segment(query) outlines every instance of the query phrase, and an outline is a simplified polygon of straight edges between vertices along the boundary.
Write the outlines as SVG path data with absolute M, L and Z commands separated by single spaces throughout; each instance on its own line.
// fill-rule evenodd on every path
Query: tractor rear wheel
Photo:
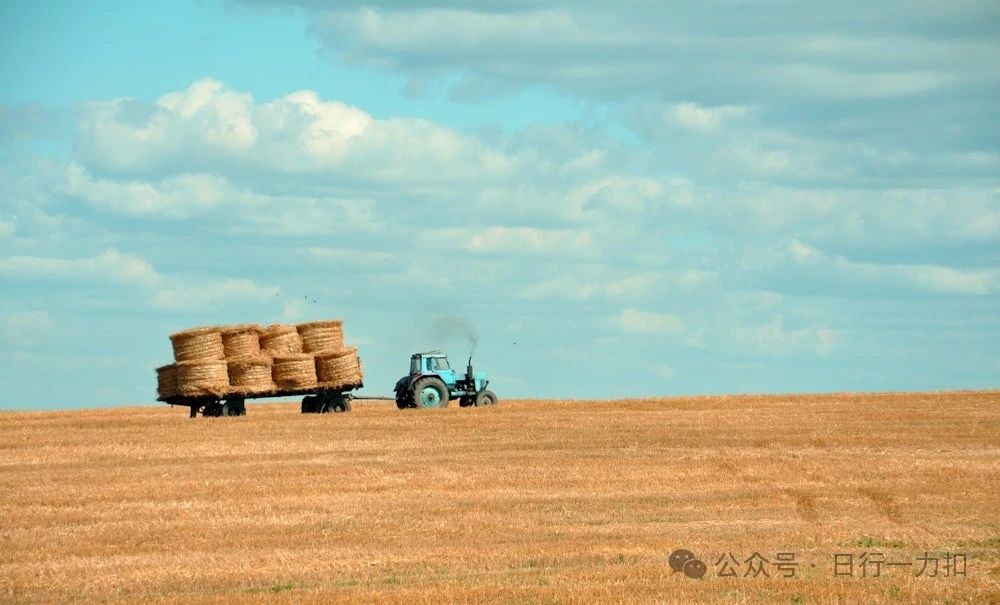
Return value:
M 480 392 L 476 395 L 475 402 L 475 406 L 495 406 L 498 400 L 496 396 L 492 391 L 486 390 Z
M 448 406 L 449 395 L 446 387 L 444 383 L 441 379 L 434 377 L 425 377 L 418 380 L 414 385 L 412 391 L 413 400 L 417 408 L 439 408 Z
M 339 394 L 328 394 L 321 397 L 318 411 L 321 413 L 339 413 L 351 411 L 351 399 L 349 395 Z

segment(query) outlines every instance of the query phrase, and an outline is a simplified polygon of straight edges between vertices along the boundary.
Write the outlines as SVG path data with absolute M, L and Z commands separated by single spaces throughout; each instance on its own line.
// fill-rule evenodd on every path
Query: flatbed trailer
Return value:
M 178 395 L 157 400 L 172 405 L 190 407 L 190 417 L 195 418 L 200 411 L 203 416 L 242 416 L 246 414 L 245 400 L 250 399 L 303 396 L 301 407 L 301 413 L 339 413 L 351 411 L 351 401 L 357 397 L 351 392 L 363 387 L 363 382 L 334 388 L 317 387 L 298 389 L 278 389 L 270 391 L 246 393 L 234 391 L 222 395 L 186 396 Z

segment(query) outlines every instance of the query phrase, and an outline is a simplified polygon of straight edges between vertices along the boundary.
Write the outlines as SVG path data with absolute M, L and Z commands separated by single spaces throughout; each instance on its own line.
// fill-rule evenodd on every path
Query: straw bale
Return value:
M 290 354 L 292 355 L 277 356 L 273 357 L 272 375 L 273 381 L 279 389 L 298 389 L 315 388 L 317 384 L 315 361 L 313 354 Z
M 232 359 L 227 361 L 230 388 L 233 393 L 252 394 L 270 392 L 277 389 L 272 379 L 272 361 L 270 357 L 265 355 L 258 355 L 236 359 Z
M 263 352 L 275 357 L 298 354 L 302 354 L 302 341 L 294 325 L 284 324 L 272 324 L 260 334 L 260 347 Z
M 331 388 L 361 384 L 363 380 L 363 374 L 356 348 L 352 347 L 338 352 L 321 354 L 316 356 L 316 372 L 320 386 Z
M 223 359 L 225 354 L 219 327 L 199 327 L 175 333 L 170 336 L 176 361 L 215 360 Z
M 259 339 L 261 330 L 260 326 L 253 324 L 242 324 L 224 327 L 221 332 L 226 359 L 238 359 L 257 356 L 261 351 Z
M 344 349 L 342 325 L 342 320 L 327 320 L 300 324 L 295 327 L 302 339 L 303 351 L 309 353 L 323 353 L 339 351 Z
M 176 364 L 169 364 L 156 369 L 157 375 L 157 390 L 159 399 L 166 399 L 174 397 L 178 394 L 177 389 L 177 368 Z
M 186 361 L 177 363 L 177 389 L 179 394 L 186 396 L 222 396 L 228 391 L 229 387 L 227 364 L 225 360 L 199 360 L 197 361 Z

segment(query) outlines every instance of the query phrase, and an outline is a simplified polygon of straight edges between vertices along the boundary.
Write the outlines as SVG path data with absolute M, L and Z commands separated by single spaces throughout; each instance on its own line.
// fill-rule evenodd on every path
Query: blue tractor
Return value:
M 458 400 L 461 407 L 478 406 L 492 406 L 497 404 L 497 397 L 492 391 L 485 389 L 489 382 L 485 372 L 474 372 L 470 356 L 464 376 L 458 374 L 451 367 L 445 354 L 439 351 L 412 354 L 409 374 L 399 379 L 394 387 L 396 404 L 399 409 L 412 408 L 433 408 L 446 407 L 451 400 Z

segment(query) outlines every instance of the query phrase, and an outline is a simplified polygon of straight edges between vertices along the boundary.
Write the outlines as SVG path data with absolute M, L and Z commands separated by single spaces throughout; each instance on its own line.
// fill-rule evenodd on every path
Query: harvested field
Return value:
M 1000 602 L 1000 393 L 973 393 L 677 398 L 612 402 L 504 401 L 496 408 L 397 411 L 392 404 L 356 402 L 350 414 L 300 415 L 297 403 L 248 405 L 247 417 L 188 419 L 185 410 L 162 405 L 76 412 L 0 413 L 0 602 L 110 601 L 225 602 L 229 601 L 438 603 L 449 602 L 762 602 L 801 603 Z M 758 552 L 771 562 L 766 576 L 720 577 L 716 560 L 728 552 L 741 561 Z M 708 573 L 699 581 L 672 572 L 666 557 L 681 547 L 705 561 Z M 888 563 L 913 563 L 914 567 L 882 567 L 880 577 L 861 577 L 860 556 L 880 552 Z M 943 562 L 949 553 L 967 556 L 966 575 L 943 577 Z M 795 553 L 796 578 L 782 578 L 774 563 L 776 553 Z M 854 577 L 834 577 L 834 555 L 853 555 Z M 915 576 L 921 558 L 939 561 L 938 577 Z

